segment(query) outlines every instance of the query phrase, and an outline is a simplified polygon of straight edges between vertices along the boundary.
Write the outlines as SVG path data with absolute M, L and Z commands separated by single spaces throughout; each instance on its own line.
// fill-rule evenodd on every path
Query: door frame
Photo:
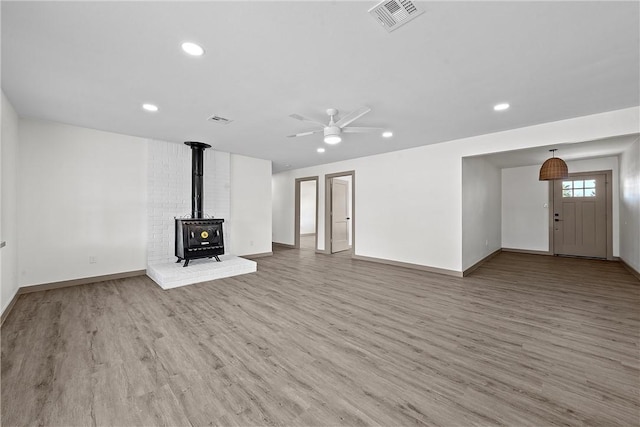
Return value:
M 355 170 L 329 174 L 325 174 L 325 213 L 324 217 L 325 227 L 325 245 L 323 253 L 331 255 L 331 244 L 332 228 L 331 213 L 332 189 L 331 180 L 334 178 L 338 178 L 347 176 L 351 176 L 351 235 L 352 239 L 351 252 L 351 257 L 355 257 L 356 251 L 355 224 L 355 218 L 356 214 L 355 209 L 355 194 L 356 190 L 355 181 Z
M 315 241 L 314 250 L 317 250 L 318 236 L 318 213 L 319 191 L 319 176 L 309 176 L 311 177 L 295 178 L 295 200 L 294 204 L 295 208 L 294 217 L 294 248 L 300 248 L 300 213 L 301 209 L 300 204 L 301 203 L 300 196 L 301 189 L 300 188 L 301 182 L 311 181 L 315 181 L 316 185 L 315 221 Z
M 605 175 L 606 207 L 606 229 L 607 237 L 606 260 L 614 260 L 613 253 L 613 201 L 612 170 L 600 170 L 598 171 L 593 171 L 570 173 L 568 178 L 574 178 L 583 176 L 598 175 Z M 556 256 L 554 236 L 554 214 L 555 210 L 554 183 L 552 179 L 549 183 L 549 228 L 549 254 Z

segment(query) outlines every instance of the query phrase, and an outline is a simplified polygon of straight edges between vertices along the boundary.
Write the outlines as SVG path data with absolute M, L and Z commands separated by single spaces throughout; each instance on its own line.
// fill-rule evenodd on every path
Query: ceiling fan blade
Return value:
M 321 132 L 324 130 L 315 130 L 313 131 L 308 131 L 296 134 L 286 136 L 289 137 L 296 137 L 305 136 Z
M 349 113 L 336 122 L 335 125 L 341 128 L 343 128 L 354 121 L 371 111 L 370 107 L 363 107 Z
M 342 132 L 347 133 L 359 133 L 376 132 L 380 132 L 384 130 L 384 128 L 364 127 L 347 127 L 342 129 Z
M 322 127 L 326 127 L 326 125 L 317 121 L 301 115 L 297 114 L 291 114 L 290 117 L 302 121 L 309 122 Z

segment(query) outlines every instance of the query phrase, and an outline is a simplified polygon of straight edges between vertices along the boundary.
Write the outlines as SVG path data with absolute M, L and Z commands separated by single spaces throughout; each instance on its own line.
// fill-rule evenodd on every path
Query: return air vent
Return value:
M 389 32 L 393 31 L 403 25 L 425 12 L 417 8 L 417 6 L 412 1 L 406 0 L 385 0 L 369 10 L 369 13 Z
M 225 125 L 230 123 L 234 120 L 232 120 L 216 115 L 211 115 L 207 120 L 212 122 L 221 124 L 225 124 Z

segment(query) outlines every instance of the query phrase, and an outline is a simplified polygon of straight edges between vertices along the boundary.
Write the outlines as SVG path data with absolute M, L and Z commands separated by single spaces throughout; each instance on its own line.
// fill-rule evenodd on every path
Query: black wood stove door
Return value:
M 221 224 L 189 224 L 187 227 L 187 238 L 188 248 L 205 247 L 213 247 L 222 246 L 222 239 Z

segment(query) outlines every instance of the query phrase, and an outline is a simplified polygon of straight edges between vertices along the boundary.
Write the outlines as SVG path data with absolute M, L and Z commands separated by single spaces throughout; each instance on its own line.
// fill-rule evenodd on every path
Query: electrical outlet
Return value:
M 93 264 L 97 263 L 97 257 L 95 256 L 89 256 L 89 264 Z

